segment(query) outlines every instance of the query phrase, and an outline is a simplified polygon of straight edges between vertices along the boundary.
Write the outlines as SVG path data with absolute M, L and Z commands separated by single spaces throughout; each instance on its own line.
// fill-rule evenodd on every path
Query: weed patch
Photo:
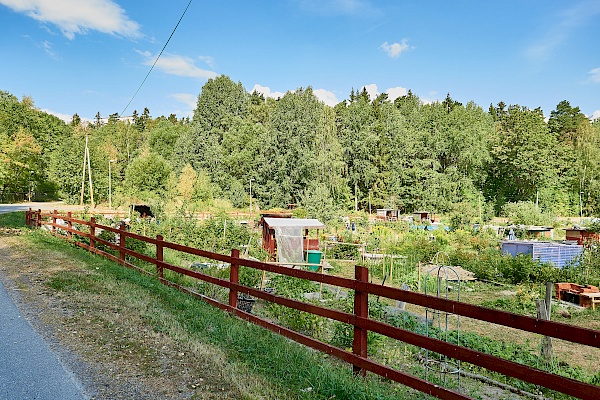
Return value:
M 337 361 L 331 362 L 328 356 L 313 351 L 254 325 L 235 318 L 198 300 L 158 283 L 156 279 L 148 277 L 81 250 L 48 235 L 34 233 L 26 237 L 27 245 L 44 253 L 60 252 L 61 256 L 72 260 L 75 270 L 55 271 L 46 280 L 47 287 L 64 294 L 63 298 L 72 302 L 69 323 L 82 326 L 68 329 L 79 333 L 68 340 L 83 340 L 89 345 L 88 354 L 101 354 L 124 369 L 137 368 L 138 379 L 157 379 L 168 387 L 172 387 L 159 377 L 174 377 L 171 373 L 185 371 L 185 393 L 192 394 L 202 387 L 208 390 L 224 387 L 229 396 L 236 398 L 324 399 L 333 397 L 363 399 L 428 398 L 402 386 L 384 382 L 376 377 L 358 378 L 353 375 L 350 366 Z M 212 369 L 215 383 L 197 386 L 197 376 L 208 376 L 194 365 L 203 360 Z M 167 355 L 174 369 L 164 367 Z M 212 398 L 199 393 L 197 398 Z M 218 354 L 216 361 L 211 354 Z M 159 342 L 170 343 L 166 347 Z M 205 355 L 198 358 L 198 352 Z

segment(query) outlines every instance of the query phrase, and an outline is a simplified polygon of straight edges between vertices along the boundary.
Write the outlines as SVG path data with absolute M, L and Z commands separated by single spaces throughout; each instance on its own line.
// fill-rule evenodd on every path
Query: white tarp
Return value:
M 271 228 L 280 227 L 300 227 L 304 229 L 324 229 L 325 225 L 317 219 L 311 219 L 289 218 L 279 218 L 265 217 L 264 220 L 267 225 Z
M 275 226 L 275 236 L 277 243 L 277 247 L 278 261 L 284 263 L 288 263 L 292 264 L 297 263 L 303 263 L 303 235 L 301 226 Z

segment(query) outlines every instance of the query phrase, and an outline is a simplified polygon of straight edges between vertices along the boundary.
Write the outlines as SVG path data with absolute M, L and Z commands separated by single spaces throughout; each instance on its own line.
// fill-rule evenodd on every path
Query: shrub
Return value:
M 534 225 L 551 225 L 554 219 L 552 215 L 542 212 L 533 202 L 525 201 L 524 202 L 506 203 L 502 208 L 501 214 L 508 218 L 513 224 Z
M 547 281 L 551 281 L 555 282 L 559 280 L 562 273 L 561 269 L 555 267 L 554 265 L 533 260 L 531 256 L 520 254 L 514 257 L 507 255 L 502 255 L 499 249 L 489 249 L 482 252 L 480 256 L 467 261 L 464 267 L 475 274 L 478 279 L 500 281 L 515 284 L 533 282 L 543 283 Z

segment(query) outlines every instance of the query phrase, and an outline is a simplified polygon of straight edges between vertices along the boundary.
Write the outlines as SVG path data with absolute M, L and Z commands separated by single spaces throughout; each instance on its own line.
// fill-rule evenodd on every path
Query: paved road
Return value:
M 90 399 L 85 395 L 81 385 L 73 374 L 66 369 L 40 336 L 18 310 L 0 279 L 0 400 L 75 400 Z M 17 204 L 15 205 L 0 205 L 0 213 L 29 209 L 30 204 Z
M 62 202 L 33 202 L 29 203 L 4 204 L 0 204 L 0 214 L 9 212 L 22 211 L 28 210 L 31 207 L 34 211 L 40 209 L 44 211 L 51 211 L 55 210 L 62 211 L 79 211 L 84 209 L 84 206 L 74 205 L 67 205 Z
M 78 400 L 90 398 L 83 394 L 83 389 L 73 374 L 66 370 L 44 341 L 17 309 L 4 286 L 0 282 L 0 400 L 27 400 L 31 399 L 42 400 Z

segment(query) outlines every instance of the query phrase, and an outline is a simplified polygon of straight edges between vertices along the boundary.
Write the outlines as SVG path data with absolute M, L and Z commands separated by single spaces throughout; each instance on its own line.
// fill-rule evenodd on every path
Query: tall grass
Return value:
M 24 210 L 19 212 L 15 212 L 0 214 L 0 227 L 11 228 L 21 228 L 25 227 L 25 214 Z
M 45 234 L 36 233 L 22 238 L 40 250 L 60 252 L 77 262 L 83 270 L 96 273 L 78 275 L 76 279 L 68 274 L 49 284 L 56 290 L 74 290 L 83 291 L 108 289 L 111 296 L 123 297 L 121 304 L 126 304 L 140 301 L 140 296 L 148 305 L 149 312 L 142 317 L 154 330 L 166 333 L 181 330 L 185 331 L 189 340 L 216 346 L 227 355 L 227 363 L 242 364 L 249 370 L 281 388 L 280 398 L 305 399 L 365 399 L 430 398 L 425 395 L 370 375 L 365 379 L 353 375 L 351 366 L 328 357 L 257 326 L 235 318 L 198 300 L 173 289 L 159 284 L 156 279 L 138 273 L 74 247 L 60 240 Z M 140 289 L 132 292 L 130 285 Z

